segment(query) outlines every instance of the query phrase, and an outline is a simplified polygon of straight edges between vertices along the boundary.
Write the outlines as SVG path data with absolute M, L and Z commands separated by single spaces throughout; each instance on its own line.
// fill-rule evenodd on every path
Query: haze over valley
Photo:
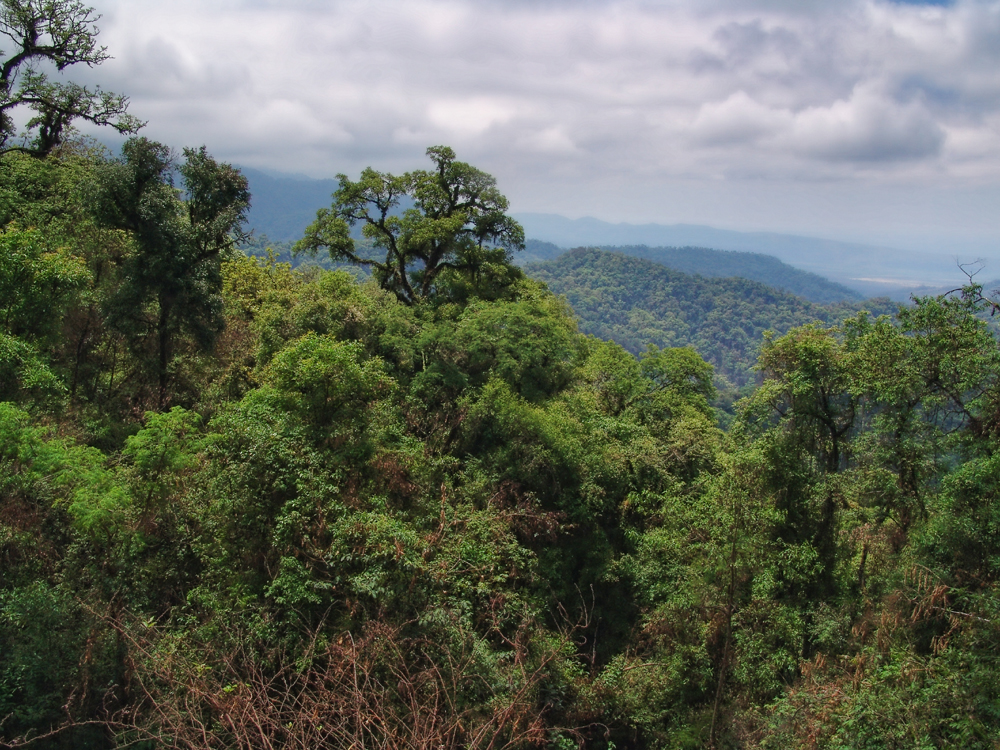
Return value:
M 935 293 L 960 286 L 967 278 L 958 265 L 962 264 L 982 282 L 990 282 L 1000 270 L 1000 259 L 990 256 L 964 256 L 943 251 L 936 254 L 787 234 L 722 230 L 706 226 L 611 223 L 592 218 L 570 219 L 555 214 L 513 213 L 525 229 L 528 239 L 543 242 L 564 250 L 580 247 L 614 247 L 628 254 L 645 257 L 678 270 L 705 274 L 706 264 L 692 265 L 680 249 L 719 250 L 768 256 L 787 265 L 835 282 L 825 296 L 801 295 L 816 301 L 833 301 L 833 297 L 887 297 L 906 302 L 912 294 Z M 243 168 L 250 181 L 254 199 L 249 214 L 249 227 L 272 241 L 285 242 L 298 240 L 318 209 L 328 204 L 338 181 Z M 730 255 L 730 262 L 716 261 L 717 268 L 706 275 L 742 276 L 797 293 L 803 286 L 791 286 L 781 265 L 747 271 L 748 258 Z M 553 249 L 542 250 L 530 245 L 520 262 L 554 259 Z

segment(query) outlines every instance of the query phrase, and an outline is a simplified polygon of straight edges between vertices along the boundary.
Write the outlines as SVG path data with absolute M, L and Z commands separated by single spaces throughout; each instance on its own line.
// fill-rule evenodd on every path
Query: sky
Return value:
M 367 165 L 391 173 L 426 167 L 425 148 L 437 144 L 452 145 L 460 158 L 494 175 L 515 212 L 547 212 L 612 221 L 704 224 L 727 229 L 789 232 L 930 251 L 1000 254 L 1000 0 L 960 0 L 928 3 L 879 0 L 668 0 L 90 0 L 102 15 L 100 39 L 114 59 L 71 76 L 131 96 L 131 112 L 149 122 L 143 134 L 176 147 L 205 144 L 215 157 L 247 166 L 320 177 L 357 173 Z

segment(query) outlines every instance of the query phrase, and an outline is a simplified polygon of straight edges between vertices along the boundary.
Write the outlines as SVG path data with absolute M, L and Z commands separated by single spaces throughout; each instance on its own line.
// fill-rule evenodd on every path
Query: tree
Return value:
M 92 89 L 70 82 L 64 83 L 51 81 L 38 67 L 48 63 L 61 72 L 69 66 L 82 63 L 92 68 L 109 58 L 105 48 L 96 44 L 97 28 L 94 23 L 101 17 L 77 0 L 0 0 L 0 32 L 13 42 L 13 51 L 0 50 L 0 95 L 0 153 L 19 150 L 43 157 L 60 144 L 73 120 L 80 119 L 100 125 L 109 125 L 121 133 L 135 133 L 144 123 L 127 113 L 128 98 L 96 88 Z M 24 105 L 36 114 L 26 123 L 26 131 L 19 145 L 10 145 L 17 134 L 12 111 Z
M 250 198 L 246 178 L 231 165 L 217 163 L 204 149 L 184 149 L 185 162 L 178 169 L 184 183 L 186 200 L 181 200 L 173 184 L 174 163 L 168 147 L 144 138 L 132 138 L 124 145 L 122 159 L 109 165 L 101 176 L 97 200 L 97 212 L 104 225 L 132 233 L 136 249 L 124 262 L 121 285 L 108 304 L 110 323 L 124 334 L 141 358 L 149 349 L 147 341 L 155 341 L 154 365 L 159 387 L 159 404 L 163 405 L 174 341 L 181 332 L 189 333 L 202 350 L 210 346 L 223 325 L 221 264 L 224 254 L 233 247 L 234 237 L 244 220 Z
M 465 163 L 456 161 L 454 151 L 444 145 L 426 149 L 437 168 L 433 171 L 420 170 L 396 176 L 366 168 L 356 183 L 341 173 L 331 209 L 321 209 L 295 250 L 313 254 L 326 249 L 334 261 L 345 261 L 369 268 L 381 286 L 409 305 L 427 298 L 448 285 L 473 287 L 474 291 L 487 294 L 506 287 L 521 274 L 510 264 L 511 253 L 524 248 L 524 232 L 520 225 L 506 214 L 508 200 L 497 190 L 495 178 Z M 350 228 L 361 222 L 363 235 L 376 250 L 386 251 L 384 263 L 365 255 L 350 234 Z M 400 215 L 398 209 L 406 197 L 414 204 Z
M 37 230 L 20 230 L 10 227 L 0 231 L 0 400 L 19 400 L 28 394 L 37 400 L 63 392 L 63 386 L 51 368 L 47 352 L 58 345 L 59 335 L 58 326 L 64 314 L 91 280 L 83 261 L 64 248 L 51 249 Z

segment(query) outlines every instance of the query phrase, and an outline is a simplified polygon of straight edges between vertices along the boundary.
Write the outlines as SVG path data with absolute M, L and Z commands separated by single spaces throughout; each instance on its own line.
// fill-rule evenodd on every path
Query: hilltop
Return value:
M 816 321 L 831 324 L 863 307 L 877 314 L 895 312 L 897 305 L 884 299 L 824 306 L 756 281 L 740 278 L 714 278 L 689 274 L 643 258 L 603 250 L 582 248 L 567 252 L 554 261 L 527 265 L 526 273 L 547 284 L 551 290 L 566 297 L 578 317 L 581 331 L 615 342 L 634 354 L 642 353 L 650 343 L 662 348 L 691 345 L 714 366 L 717 376 L 732 385 L 743 386 L 755 381 L 754 365 L 765 330 L 783 333 L 794 327 Z
M 958 257 L 946 250 L 933 254 L 867 244 L 775 232 L 744 232 L 690 224 L 648 224 L 611 223 L 588 217 L 573 219 L 553 214 L 523 212 L 515 214 L 529 236 L 566 249 L 581 246 L 634 246 L 707 247 L 723 250 L 766 254 L 802 270 L 817 274 L 855 290 L 866 296 L 887 295 L 905 302 L 911 291 L 946 286 L 953 289 L 966 280 L 957 264 L 976 261 L 975 257 Z M 987 259 L 987 273 L 992 274 L 996 267 L 996 259 Z

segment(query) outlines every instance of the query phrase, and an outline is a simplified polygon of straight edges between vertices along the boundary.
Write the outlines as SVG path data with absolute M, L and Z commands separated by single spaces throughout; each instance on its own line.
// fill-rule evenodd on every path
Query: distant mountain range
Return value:
M 251 204 L 248 217 L 248 225 L 259 235 L 266 235 L 270 240 L 278 242 L 295 241 L 302 237 L 304 230 L 316 217 L 316 210 L 330 206 L 332 193 L 339 187 L 339 181 L 332 179 L 321 180 L 289 175 L 279 175 L 241 166 L 241 170 L 248 180 L 251 194 Z
M 591 218 L 570 219 L 556 214 L 518 213 L 513 216 L 523 225 L 530 242 L 517 261 L 522 264 L 553 259 L 564 250 L 577 247 L 603 247 L 661 263 L 671 268 L 708 277 L 739 276 L 773 285 L 819 303 L 883 295 L 905 301 L 912 292 L 928 294 L 960 285 L 965 278 L 957 264 L 972 262 L 975 258 L 956 258 L 943 253 L 936 255 L 788 234 L 723 230 L 701 225 L 614 224 Z M 338 182 L 243 168 L 253 194 L 248 224 L 258 235 L 280 244 L 299 239 L 320 208 L 328 207 Z M 1000 262 L 987 261 L 984 277 L 1000 270 Z
M 798 269 L 771 256 L 759 253 L 719 250 L 695 247 L 603 246 L 599 249 L 648 260 L 681 272 L 709 278 L 723 278 L 738 277 L 762 283 L 817 303 L 834 303 L 848 301 L 859 301 L 865 297 L 856 291 L 815 274 Z M 567 251 L 553 244 L 537 240 L 529 240 L 520 260 L 526 265 L 535 262 L 554 260 Z
M 661 347 L 692 345 L 713 365 L 721 384 L 739 387 L 754 383 L 759 376 L 754 370 L 758 350 L 766 330 L 781 334 L 796 326 L 814 322 L 832 325 L 864 308 L 875 315 L 894 313 L 899 306 L 884 298 L 827 305 L 817 304 L 762 283 L 738 277 L 708 278 L 702 275 L 690 275 L 643 258 L 631 257 L 622 253 L 582 248 L 563 253 L 555 260 L 527 265 L 526 270 L 531 277 L 544 281 L 554 292 L 565 295 L 578 317 L 581 331 L 615 342 L 638 355 L 651 343 Z
M 802 236 L 763 232 L 740 232 L 697 225 L 677 225 L 610 223 L 591 218 L 569 219 L 555 214 L 519 213 L 514 216 L 524 227 L 528 236 L 566 249 L 583 246 L 701 247 L 769 255 L 797 268 L 819 275 L 869 296 L 887 295 L 906 300 L 910 291 L 955 287 L 965 278 L 957 263 L 972 263 L 976 258 L 959 258 L 943 253 L 937 255 Z M 985 271 L 992 276 L 1000 267 L 1000 261 L 987 258 Z

